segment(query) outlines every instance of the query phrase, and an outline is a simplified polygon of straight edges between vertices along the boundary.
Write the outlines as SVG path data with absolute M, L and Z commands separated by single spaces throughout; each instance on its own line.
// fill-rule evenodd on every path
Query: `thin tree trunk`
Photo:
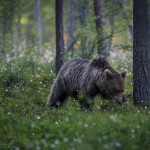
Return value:
M 63 64 L 64 60 L 64 44 L 63 29 L 63 0 L 56 0 L 55 8 L 56 12 L 56 73 L 57 75 L 59 71 Z
M 86 10 L 85 1 L 82 1 L 80 5 L 80 11 L 79 9 L 80 13 L 80 22 L 81 26 L 84 26 L 85 25 L 86 15 Z
M 111 17 L 110 20 L 111 27 L 111 31 L 109 40 L 108 44 L 107 57 L 110 53 L 112 43 L 112 39 L 114 32 L 114 17 Z
M 81 27 L 82 28 L 84 29 L 85 28 L 86 14 L 86 4 L 85 6 L 86 0 L 82 0 L 78 3 L 79 7 L 78 10 L 80 13 L 80 17 L 79 15 L 80 18 L 79 19 Z M 87 40 L 86 34 L 84 32 L 85 32 L 83 29 L 82 33 L 83 31 L 82 35 L 81 36 L 81 56 L 82 58 L 86 58 L 87 52 L 86 46 Z
M 19 53 L 19 51 L 21 43 L 21 16 L 22 15 L 18 14 L 18 19 L 17 28 L 18 34 L 17 47 L 17 56 Z
M 74 33 L 76 29 L 76 16 L 75 15 L 76 11 L 75 4 L 74 0 L 72 1 L 68 1 L 67 8 L 68 6 L 68 10 L 67 17 L 68 15 L 67 20 L 67 37 L 68 35 L 67 42 L 67 49 L 71 47 L 72 44 L 75 40 Z M 71 49 L 71 56 L 73 56 L 73 46 Z M 73 10 L 75 11 L 72 11 Z
M 144 105 L 149 104 L 150 104 L 150 30 L 149 32 L 150 26 L 148 16 L 148 0 L 141 0 L 143 1 L 138 0 L 134 0 L 134 7 L 133 11 L 134 15 L 133 19 L 134 29 L 134 33 L 133 52 L 133 96 L 134 104 Z
M 5 45 L 6 39 L 6 15 L 5 17 L 6 13 L 5 7 L 3 7 L 2 16 L 2 33 L 3 45 Z
M 42 43 L 42 37 L 41 22 L 41 15 L 40 10 L 41 0 L 36 0 L 36 25 L 38 37 L 38 45 L 37 49 L 38 55 L 39 57 L 41 55 Z
M 102 41 L 103 37 L 103 33 L 102 20 L 102 11 L 101 13 L 102 0 L 94 0 L 94 7 L 95 21 L 96 29 L 98 37 L 98 45 L 97 49 L 98 51 L 98 55 L 104 57 L 106 60 L 107 56 L 107 55 L 105 51 L 103 42 Z
M 11 45 L 13 48 L 14 39 L 13 28 L 13 24 L 14 10 L 14 0 L 11 0 L 10 5 L 10 16 L 9 25 L 10 35 Z

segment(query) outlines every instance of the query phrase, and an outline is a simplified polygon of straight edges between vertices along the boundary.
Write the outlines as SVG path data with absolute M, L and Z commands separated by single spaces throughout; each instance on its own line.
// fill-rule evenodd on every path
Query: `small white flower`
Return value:
M 116 118 L 116 116 L 114 115 L 110 115 L 110 119 L 115 120 Z
M 104 145 L 104 149 L 108 149 L 109 147 L 109 145 L 105 144 Z
M 83 125 L 85 126 L 86 129 L 88 126 L 88 124 Z
M 64 138 L 63 140 L 64 142 L 68 142 L 68 138 Z
M 131 129 L 131 132 L 134 133 L 135 133 L 135 129 Z
M 67 118 L 66 116 L 65 121 L 67 121 L 68 123 L 69 119 L 68 116 Z
M 51 144 L 51 148 L 55 148 L 55 144 Z
M 121 144 L 118 142 L 115 143 L 116 147 L 121 147 Z
M 38 120 L 42 119 L 40 118 L 42 117 L 37 115 L 36 118 Z
M 59 144 L 59 140 L 57 138 L 54 143 L 57 145 Z

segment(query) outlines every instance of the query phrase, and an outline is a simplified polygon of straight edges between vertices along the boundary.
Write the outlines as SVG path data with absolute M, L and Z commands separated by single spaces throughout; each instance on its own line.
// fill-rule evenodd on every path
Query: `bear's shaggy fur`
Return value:
M 89 97 L 91 99 L 97 95 L 99 94 L 103 97 L 106 98 L 114 98 L 118 103 L 122 103 L 123 101 L 123 95 L 125 83 L 125 78 L 127 73 L 128 72 L 124 71 L 121 73 L 118 72 L 110 66 L 110 64 L 105 60 L 101 58 L 97 59 L 91 60 L 77 58 L 75 59 L 69 60 L 69 61 L 65 63 L 59 72 L 57 77 L 53 85 L 47 102 L 47 106 L 56 107 L 57 107 L 61 106 L 68 96 L 70 96 L 79 100 L 81 107 L 91 108 L 90 107 L 90 102 L 88 101 Z M 79 97 L 79 93 L 83 95 Z

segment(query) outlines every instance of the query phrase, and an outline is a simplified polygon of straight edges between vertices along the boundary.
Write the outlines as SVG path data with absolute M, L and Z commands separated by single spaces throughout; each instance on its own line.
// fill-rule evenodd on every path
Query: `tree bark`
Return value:
M 56 0 L 55 8 L 56 12 L 56 73 L 57 75 L 62 66 L 64 61 L 64 44 L 63 29 L 63 0 Z
M 95 21 L 96 29 L 98 37 L 98 45 L 97 49 L 98 51 L 98 55 L 104 57 L 106 60 L 107 56 L 102 40 L 103 38 L 103 34 L 102 19 L 102 11 L 101 13 L 102 0 L 94 0 L 94 7 Z
M 143 1 L 138 0 L 134 0 L 133 17 L 134 34 L 133 49 L 133 96 L 134 104 L 141 105 L 146 105 L 150 103 L 150 30 L 149 32 L 150 26 L 148 16 L 148 0 L 141 0 Z
M 42 38 L 41 23 L 41 15 L 40 10 L 41 0 L 36 0 L 36 25 L 38 37 L 38 44 L 37 48 L 38 56 L 42 55 L 41 54 L 42 44 Z

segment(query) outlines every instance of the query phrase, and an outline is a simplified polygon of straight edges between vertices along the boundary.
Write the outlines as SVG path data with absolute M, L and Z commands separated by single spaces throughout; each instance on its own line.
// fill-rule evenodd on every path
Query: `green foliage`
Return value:
M 14 142 L 12 143 L 11 147 L 16 147 L 22 149 L 85 149 L 126 149 L 149 149 L 149 136 L 150 132 L 149 111 L 145 109 L 139 109 L 134 107 L 129 104 L 127 105 L 126 110 L 123 106 L 122 108 L 117 107 L 106 111 L 100 109 L 95 109 L 94 112 L 85 112 L 79 111 L 73 103 L 69 103 L 61 109 L 57 110 L 53 109 L 51 110 L 44 107 L 45 102 L 39 103 L 33 100 L 33 97 L 26 99 L 24 93 L 21 99 L 15 99 L 7 98 L 7 102 L 3 100 L 1 103 L 1 107 L 0 111 L 2 115 L 0 119 L 1 128 L 0 129 L 0 135 L 4 137 L 0 141 L 3 144 L 9 144 L 11 139 L 14 138 Z M 47 97 L 43 96 L 44 100 Z
M 0 92 L 0 127 L 0 149 L 8 148 L 25 149 L 78 149 L 85 149 L 89 150 L 102 149 L 120 149 L 124 150 L 131 149 L 149 149 L 150 131 L 150 112 L 149 108 L 139 108 L 132 105 L 132 98 L 128 98 L 128 101 L 121 106 L 116 105 L 115 102 L 103 101 L 98 97 L 95 98 L 95 102 L 93 112 L 80 110 L 79 105 L 77 101 L 73 101 L 69 98 L 65 105 L 60 109 L 50 109 L 45 107 L 46 102 L 49 92 L 49 90 L 55 78 L 53 70 L 49 71 L 49 68 L 54 68 L 52 63 L 50 67 L 47 62 L 40 61 L 31 55 L 34 48 L 28 48 L 22 57 L 10 59 L 8 63 L 6 58 L 1 61 L 0 79 L 1 83 Z M 131 65 L 128 60 L 126 63 L 121 60 L 112 62 L 113 66 L 121 70 Z M 132 74 L 129 74 L 127 80 L 127 87 L 126 91 L 127 93 L 132 91 L 132 87 L 130 84 L 132 78 Z M 130 73 L 131 68 L 128 68 Z

